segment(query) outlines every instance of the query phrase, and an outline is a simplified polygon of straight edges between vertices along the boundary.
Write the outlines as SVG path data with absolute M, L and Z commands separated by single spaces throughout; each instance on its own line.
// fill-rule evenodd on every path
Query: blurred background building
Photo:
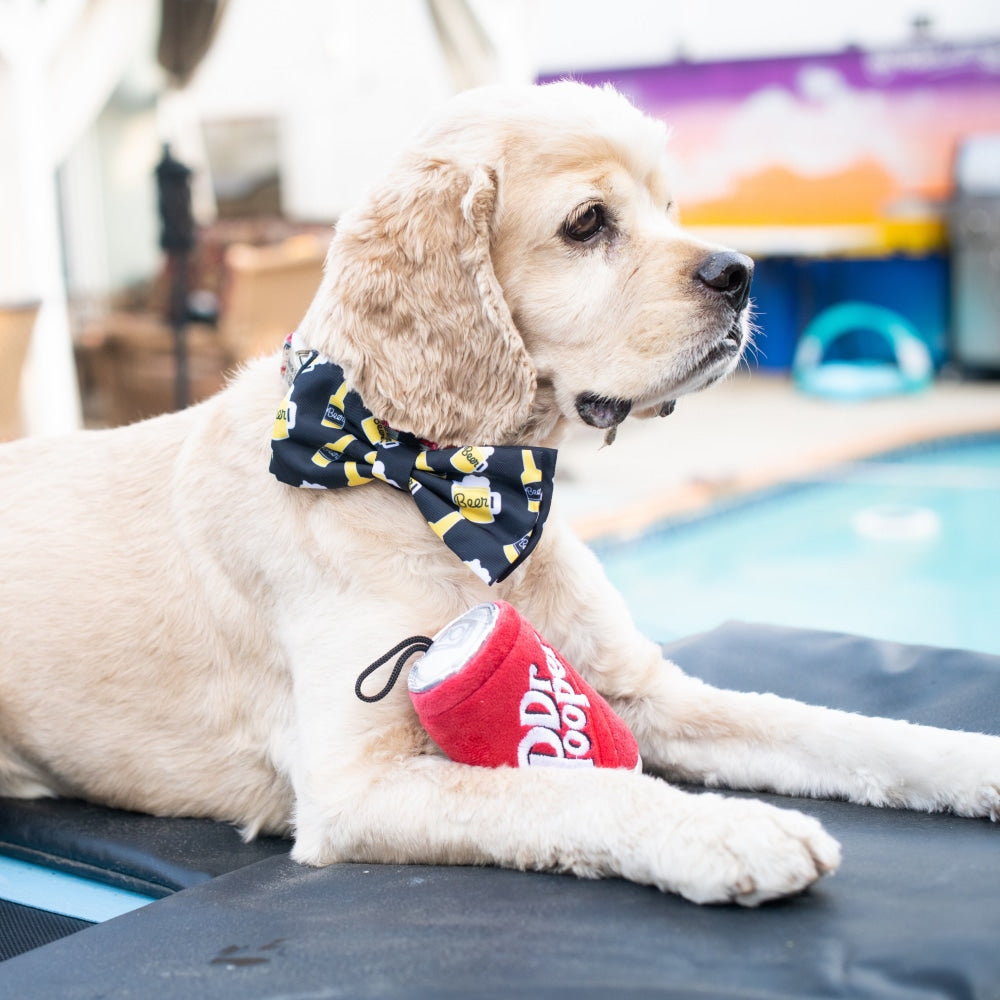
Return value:
M 782 375 L 790 370 L 803 332 L 830 307 L 857 300 L 890 311 L 920 337 L 937 371 L 949 364 L 970 372 L 1000 370 L 1000 217 L 1000 6 L 990 0 L 849 0 L 822 7 L 784 0 L 665 3 L 652 0 L 71 0 L 0 0 L 0 436 L 127 421 L 173 406 L 176 339 L 166 319 L 172 277 L 160 241 L 155 170 L 165 146 L 190 169 L 197 242 L 188 260 L 187 383 L 195 400 L 215 390 L 233 364 L 278 344 L 314 292 L 331 226 L 435 106 L 458 90 L 484 83 L 544 80 L 564 75 L 616 84 L 644 109 L 671 124 L 678 196 L 686 224 L 758 257 L 755 296 L 761 333 L 755 365 Z M 879 354 L 872 337 L 856 330 L 839 345 L 842 354 Z

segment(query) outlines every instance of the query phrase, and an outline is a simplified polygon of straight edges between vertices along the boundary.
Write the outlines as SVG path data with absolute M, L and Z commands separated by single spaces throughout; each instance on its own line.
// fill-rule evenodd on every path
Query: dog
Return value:
M 7 796 L 72 796 L 151 814 L 208 817 L 237 824 L 248 838 L 262 832 L 293 835 L 293 858 L 316 867 L 336 862 L 478 864 L 628 878 L 699 902 L 753 905 L 800 891 L 839 866 L 840 848 L 815 819 L 758 801 L 680 790 L 670 780 L 998 819 L 1000 815 L 1000 739 L 852 715 L 762 694 L 732 693 L 688 677 L 637 630 L 594 556 L 558 518 L 558 497 L 528 556 L 492 586 L 442 543 L 408 493 L 380 482 L 349 489 L 298 489 L 269 473 L 276 414 L 288 392 L 278 355 L 253 360 L 217 395 L 194 407 L 120 428 L 14 442 L 0 449 L 3 572 L 0 603 L 0 791 Z M 615 91 L 562 82 L 539 87 L 476 90 L 453 99 L 336 229 L 321 285 L 296 334 L 308 352 L 332 360 L 381 425 L 431 444 L 554 448 L 569 428 L 585 425 L 610 437 L 626 417 L 666 415 L 679 398 L 733 372 L 750 340 L 750 259 L 696 239 L 680 228 L 665 159 L 665 130 Z M 359 671 L 399 637 L 433 632 L 473 606 L 497 598 L 513 604 L 609 702 L 638 740 L 645 770 L 470 767 L 445 759 L 422 729 L 402 686 L 375 704 L 362 704 L 351 690 Z

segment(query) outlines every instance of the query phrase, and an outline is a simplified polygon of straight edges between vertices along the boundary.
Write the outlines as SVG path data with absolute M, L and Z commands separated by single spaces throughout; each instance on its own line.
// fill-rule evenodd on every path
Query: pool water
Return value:
M 0 855 L 0 899 L 86 921 L 101 922 L 153 902 L 152 897 L 102 884 L 90 879 L 53 870 L 40 865 Z
M 603 541 L 594 546 L 611 580 L 623 592 L 640 629 L 661 642 L 704 631 L 731 619 L 851 632 L 896 641 L 971 649 L 1000 655 L 1000 434 L 952 439 L 834 468 L 823 479 L 792 483 L 733 503 L 719 505 L 697 518 L 666 522 L 632 541 Z

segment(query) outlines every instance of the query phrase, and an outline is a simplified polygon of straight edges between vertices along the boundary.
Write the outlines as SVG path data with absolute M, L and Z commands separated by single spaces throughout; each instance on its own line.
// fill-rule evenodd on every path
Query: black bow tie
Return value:
M 556 453 L 553 448 L 500 446 L 428 447 L 412 435 L 390 429 L 366 408 L 357 392 L 348 389 L 342 368 L 313 351 L 293 351 L 289 340 L 285 352 L 286 375 L 292 383 L 274 422 L 270 470 L 280 481 L 295 487 L 330 489 L 366 484 L 378 480 L 410 493 L 431 528 L 475 573 L 490 584 L 503 579 L 530 553 L 539 539 L 551 500 Z

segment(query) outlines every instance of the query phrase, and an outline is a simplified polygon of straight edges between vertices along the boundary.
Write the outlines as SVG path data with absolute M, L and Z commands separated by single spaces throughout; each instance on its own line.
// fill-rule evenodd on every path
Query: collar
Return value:
M 298 488 L 329 489 L 359 486 L 378 481 L 401 490 L 408 490 L 432 531 L 474 572 L 490 585 L 503 579 L 527 558 L 540 538 L 551 500 L 556 458 L 555 448 L 471 445 L 444 448 L 389 427 L 366 408 L 357 391 L 349 387 L 343 370 L 328 358 L 303 344 L 297 332 L 286 338 L 282 356 L 282 374 L 289 388 L 275 418 L 270 470 L 282 483 Z

